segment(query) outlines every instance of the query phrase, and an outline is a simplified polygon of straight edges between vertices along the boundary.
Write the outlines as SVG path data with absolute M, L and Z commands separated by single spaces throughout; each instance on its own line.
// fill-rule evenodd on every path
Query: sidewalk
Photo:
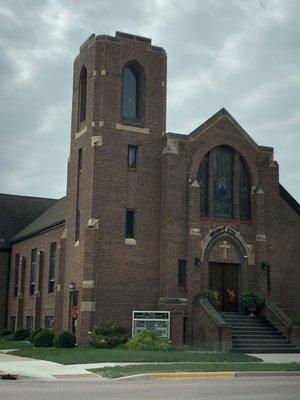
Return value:
M 293 362 L 300 363 L 300 354 L 298 353 L 280 353 L 276 354 L 248 354 L 251 356 L 259 358 L 268 363 L 291 363 Z

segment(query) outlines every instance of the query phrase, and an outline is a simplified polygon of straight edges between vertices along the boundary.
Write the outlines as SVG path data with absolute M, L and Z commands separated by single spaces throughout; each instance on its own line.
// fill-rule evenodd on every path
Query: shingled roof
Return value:
M 11 241 L 13 243 L 23 240 L 31 236 L 33 236 L 53 228 L 65 224 L 65 196 L 54 203 L 49 209 L 42 214 L 24 229 L 17 234 Z
M 56 199 L 15 195 L 9 194 L 0 194 L 0 248 L 7 248 L 12 237 L 14 236 L 23 229 L 51 206 L 56 203 Z

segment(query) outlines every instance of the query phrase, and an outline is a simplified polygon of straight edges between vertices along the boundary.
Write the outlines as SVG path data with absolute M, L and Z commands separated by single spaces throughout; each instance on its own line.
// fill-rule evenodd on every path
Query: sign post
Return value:
M 168 339 L 170 339 L 170 311 L 133 311 L 132 318 L 132 336 L 133 336 L 140 332 L 147 330 L 154 330 L 158 336 Z

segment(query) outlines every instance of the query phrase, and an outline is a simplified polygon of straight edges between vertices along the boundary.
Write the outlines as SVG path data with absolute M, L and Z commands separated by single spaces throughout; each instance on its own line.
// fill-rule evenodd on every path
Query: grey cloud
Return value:
M 299 134 L 300 114 L 299 110 L 300 96 L 300 3 L 290 0 L 268 0 L 264 1 L 248 0 L 203 0 L 144 0 L 116 1 L 90 0 L 86 2 L 70 0 L 26 0 L 8 1 L 0 0 L 0 83 L 1 87 L 0 108 L 2 127 L 2 141 L 0 163 L 1 192 L 5 192 L 54 197 L 63 195 L 65 191 L 67 158 L 69 146 L 72 74 L 72 64 L 81 43 L 92 33 L 105 33 L 113 35 L 116 29 L 151 37 L 154 43 L 165 48 L 168 53 L 168 99 L 167 128 L 171 131 L 187 133 L 224 106 L 228 109 L 239 122 L 259 144 L 274 146 L 276 159 L 280 164 L 280 178 L 283 185 L 299 200 L 300 196 L 299 183 L 300 179 L 298 149 L 300 144 Z

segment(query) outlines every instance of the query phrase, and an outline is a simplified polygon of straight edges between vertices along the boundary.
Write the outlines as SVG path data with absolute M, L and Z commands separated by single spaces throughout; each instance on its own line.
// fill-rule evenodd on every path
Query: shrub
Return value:
M 35 347 L 52 347 L 53 345 L 53 343 L 54 333 L 49 331 L 50 330 L 39 330 L 41 331 L 37 332 L 32 341 Z
M 199 298 L 203 298 L 207 299 L 215 308 L 218 305 L 219 301 L 219 292 L 215 290 L 209 290 L 201 292 L 199 294 L 195 296 L 196 300 L 201 299 Z
M 258 293 L 249 291 L 241 294 L 240 297 L 241 304 L 246 308 L 252 307 L 261 308 L 265 303 L 265 298 Z
M 17 330 L 13 333 L 13 340 L 17 341 L 22 340 L 20 341 L 28 339 L 30 335 L 31 334 L 29 330 L 22 328 Z
M 0 332 L 0 337 L 5 337 L 9 335 L 13 334 L 13 331 L 9 329 L 2 329 Z
M 89 334 L 89 343 L 93 346 L 97 348 L 112 348 L 127 342 L 129 336 L 125 329 L 119 325 L 115 325 L 109 322 L 107 322 L 99 327 L 95 327 Z
M 76 337 L 74 334 L 67 331 L 63 331 L 59 333 L 58 333 L 54 336 L 53 343 L 54 347 L 59 348 L 71 348 L 75 347 L 76 343 Z
M 36 335 L 44 329 L 40 328 L 36 330 L 31 333 L 29 340 L 32 344 L 33 342 L 33 341 Z
M 141 332 L 132 337 L 127 343 L 127 345 L 130 350 L 140 350 L 161 351 L 165 351 L 170 350 L 170 342 L 166 339 L 158 336 L 156 332 L 154 331 L 146 331 L 148 330 Z

